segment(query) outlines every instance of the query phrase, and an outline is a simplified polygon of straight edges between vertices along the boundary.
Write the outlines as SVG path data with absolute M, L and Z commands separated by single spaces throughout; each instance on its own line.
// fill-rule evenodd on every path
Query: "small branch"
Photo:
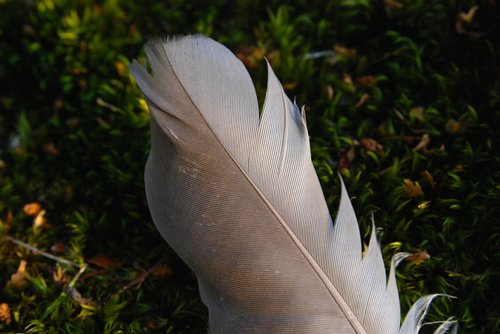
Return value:
M 75 267 L 81 269 L 80 265 L 76 263 L 60 257 L 51 254 L 38 249 L 35 247 L 15 238 L 9 236 L 5 236 L 6 239 L 13 243 L 23 247 L 32 251 L 33 253 L 38 254 L 55 261 L 61 263 Z
M 164 260 L 162 257 L 161 259 L 157 261 L 154 265 L 147 270 L 145 271 L 127 285 L 123 286 L 122 290 L 125 291 L 135 286 L 140 284 L 157 268 Z

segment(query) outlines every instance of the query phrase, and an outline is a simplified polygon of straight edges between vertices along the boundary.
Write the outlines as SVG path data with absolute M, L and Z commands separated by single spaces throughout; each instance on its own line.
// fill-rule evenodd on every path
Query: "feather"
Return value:
M 163 237 L 196 274 L 202 301 L 208 306 L 210 331 L 216 333 L 415 333 L 420 325 L 416 310 L 400 329 L 400 309 L 394 269 L 408 254 L 398 254 L 393 258 L 388 279 L 373 227 L 368 249 L 363 257 L 357 219 L 343 183 L 339 211 L 334 223 L 331 218 L 310 155 L 309 141 L 304 111 L 289 100 L 269 64 L 266 99 L 260 115 L 254 86 L 243 64 L 225 47 L 211 39 L 200 36 L 189 36 L 183 38 L 149 42 L 145 48 L 152 75 L 134 60 L 131 71 L 145 96 L 151 112 L 151 149 L 145 169 L 145 180 L 147 200 L 154 223 Z M 428 306 L 429 297 L 416 308 Z

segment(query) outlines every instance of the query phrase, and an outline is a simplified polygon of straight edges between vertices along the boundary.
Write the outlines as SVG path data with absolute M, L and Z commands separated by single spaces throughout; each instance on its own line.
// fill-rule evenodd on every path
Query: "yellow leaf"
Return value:
M 124 77 L 126 75 L 127 71 L 127 67 L 123 62 L 119 61 L 118 61 L 116 62 L 115 63 L 115 68 L 118 74 L 122 77 Z
M 31 203 L 24 205 L 23 210 L 24 214 L 25 214 L 29 216 L 37 216 L 42 209 L 41 205 L 39 204 L 40 203 L 35 202 Z
M 7 283 L 7 287 L 21 288 L 25 286 L 27 282 L 26 275 L 26 271 L 27 261 L 25 260 L 21 260 L 18 269 L 16 273 L 12 274 L 10 279 Z
M 416 181 L 414 182 L 409 179 L 404 179 L 403 183 L 407 190 L 410 197 L 415 198 L 421 196 L 423 193 L 422 189 L 418 181 Z
M 6 324 L 9 325 L 12 321 L 12 316 L 11 314 L 9 305 L 5 303 L 1 303 L 0 306 L 0 320 Z
M 36 216 L 33 222 L 33 229 L 37 230 L 37 229 L 50 227 L 45 216 L 46 212 L 45 210 L 41 210 Z
M 422 210 L 423 209 L 427 208 L 431 202 L 432 201 L 423 201 L 419 203 L 417 207 L 417 208 Z

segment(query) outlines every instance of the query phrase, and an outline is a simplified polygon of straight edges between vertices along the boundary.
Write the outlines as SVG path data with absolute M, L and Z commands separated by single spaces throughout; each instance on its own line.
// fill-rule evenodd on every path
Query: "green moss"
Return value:
M 457 300 L 437 299 L 428 320 L 439 320 L 455 314 L 463 333 L 492 333 L 500 331 L 498 290 L 500 256 L 498 206 L 500 202 L 498 140 L 500 97 L 500 7 L 495 1 L 279 1 L 140 1 L 27 1 L 0 1 L 0 220 L 0 233 L 22 240 L 43 251 L 55 253 L 77 264 L 89 263 L 89 268 L 77 278 L 77 268 L 56 263 L 4 239 L 0 241 L 0 302 L 9 305 L 11 322 L 0 321 L 0 332 L 57 333 L 205 333 L 207 313 L 197 296 L 195 277 L 159 237 L 150 219 L 143 190 L 143 167 L 148 153 L 149 115 L 141 94 L 128 72 L 129 59 L 142 57 L 142 44 L 153 36 L 200 32 L 211 35 L 240 53 L 256 82 L 259 96 L 265 95 L 266 71 L 262 57 L 266 55 L 292 98 L 307 106 L 313 159 L 333 215 L 339 199 L 337 170 L 343 175 L 367 239 L 373 212 L 387 262 L 395 251 L 427 251 L 431 259 L 403 264 L 398 274 L 403 312 L 422 294 L 437 292 L 455 295 Z M 38 201 L 45 211 L 46 227 L 33 229 L 33 219 L 22 212 L 24 204 Z M 11 278 L 23 259 L 27 262 L 22 283 L 13 286 Z M 157 268 L 143 280 L 134 281 L 150 268 Z M 475 15 L 459 19 L 476 5 Z

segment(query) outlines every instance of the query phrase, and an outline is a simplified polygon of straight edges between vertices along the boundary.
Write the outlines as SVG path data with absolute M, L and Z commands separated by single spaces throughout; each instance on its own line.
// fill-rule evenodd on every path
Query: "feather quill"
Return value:
M 152 75 L 134 60 L 130 70 L 144 93 L 151 112 L 151 149 L 145 171 L 146 194 L 150 211 L 156 226 L 164 238 L 197 275 L 202 301 L 208 306 L 210 331 L 216 333 L 355 333 L 383 334 L 417 332 L 433 295 L 419 301 L 400 329 L 400 309 L 394 269 L 408 254 L 397 254 L 393 259 L 387 280 L 380 248 L 373 231 L 368 249 L 363 257 L 357 220 L 343 182 L 340 206 L 335 222 L 331 218 L 316 174 L 311 161 L 308 135 L 304 113 L 286 95 L 268 63 L 268 85 L 264 106 L 260 115 L 254 86 L 243 64 L 225 47 L 211 39 L 200 36 L 189 36 L 183 38 L 149 42 L 145 48 Z

